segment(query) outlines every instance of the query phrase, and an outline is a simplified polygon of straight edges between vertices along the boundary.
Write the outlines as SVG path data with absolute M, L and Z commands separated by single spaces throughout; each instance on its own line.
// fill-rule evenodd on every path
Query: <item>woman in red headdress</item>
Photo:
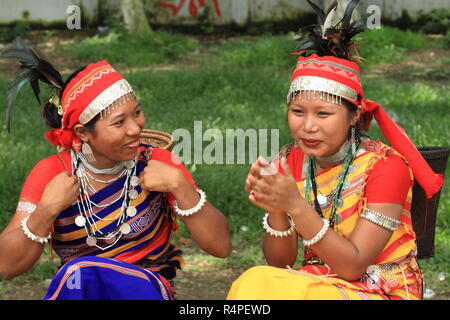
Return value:
M 140 142 L 140 136 L 146 122 L 141 105 L 129 83 L 105 61 L 91 64 L 75 72 L 65 82 L 44 56 L 19 41 L 18 47 L 3 54 L 5 58 L 17 58 L 28 72 L 11 85 L 9 108 L 13 105 L 18 83 L 29 80 L 38 97 L 38 79 L 50 84 L 58 91 L 45 105 L 44 117 L 51 129 L 45 136 L 60 151 L 55 155 L 42 160 L 32 170 L 24 184 L 15 215 L 0 235 L 0 276 L 10 279 L 28 271 L 40 257 L 47 241 L 61 259 L 63 265 L 53 279 L 44 299 L 174 299 L 172 280 L 183 261 L 180 250 L 171 242 L 172 236 L 177 227 L 177 217 L 185 224 L 200 247 L 214 256 L 226 258 L 231 248 L 228 224 L 222 213 L 206 200 L 206 194 L 199 188 L 185 167 L 170 151 Z
M 410 211 L 413 181 L 418 180 L 429 198 L 442 186 L 442 177 L 433 172 L 403 131 L 390 119 L 378 104 L 364 98 L 360 80 L 359 66 L 352 60 L 356 59 L 352 37 L 363 30 L 364 22 L 349 22 L 357 1 L 350 2 L 342 20 L 335 27 L 329 23 L 338 3 L 335 1 L 326 14 L 315 5 L 323 25 L 309 28 L 307 34 L 299 38 L 300 54 L 288 95 L 288 125 L 295 144 L 283 148 L 277 160 L 271 164 L 261 157 L 251 167 L 245 186 L 251 202 L 267 211 L 263 219 L 263 228 L 267 231 L 262 248 L 269 266 L 259 266 L 249 269 L 234 282 L 228 294 L 229 299 L 420 299 L 422 295 L 422 276 L 416 260 L 416 246 Z M 368 128 L 373 115 L 391 147 L 360 133 Z M 303 241 L 304 251 L 303 267 L 296 270 L 292 268 L 297 258 L 299 237 Z

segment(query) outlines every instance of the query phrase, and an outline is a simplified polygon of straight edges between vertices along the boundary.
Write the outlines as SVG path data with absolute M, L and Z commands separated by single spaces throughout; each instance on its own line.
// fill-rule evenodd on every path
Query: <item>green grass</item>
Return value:
M 221 40 L 212 48 L 205 49 L 210 55 L 197 67 L 190 67 L 185 55 L 195 50 L 205 50 L 199 42 L 189 36 L 156 32 L 151 39 L 132 38 L 121 41 L 113 34 L 105 38 L 96 37 L 76 40 L 75 45 L 66 46 L 64 52 L 81 63 L 103 59 L 132 68 L 133 72 L 125 75 L 136 91 L 142 103 L 147 121 L 147 127 L 171 132 L 178 128 L 193 129 L 194 120 L 202 120 L 203 130 L 216 127 L 224 136 L 226 129 L 268 128 L 280 130 L 280 147 L 291 140 L 287 129 L 285 97 L 289 86 L 290 73 L 296 62 L 289 54 L 296 47 L 292 35 L 278 36 L 244 37 Z M 380 103 L 391 115 L 395 115 L 416 145 L 434 145 L 447 146 L 450 140 L 449 125 L 450 94 L 448 80 L 435 82 L 414 78 L 401 80 L 381 75 L 377 77 L 368 77 L 363 80 L 366 97 Z M 250 165 L 200 164 L 186 164 L 199 186 L 207 192 L 209 200 L 226 215 L 230 222 L 235 250 L 227 260 L 210 259 L 216 267 L 244 269 L 265 262 L 260 248 L 263 236 L 261 226 L 262 210 L 250 204 L 243 186 Z M 31 90 L 27 86 L 19 96 L 13 115 L 13 132 L 10 136 L 3 127 L 4 119 L 0 119 L 0 173 L 0 206 L 2 210 L 0 217 L 0 230 L 6 225 L 15 209 L 22 185 L 28 173 L 37 161 L 54 153 L 54 148 L 44 140 L 45 127 L 41 117 L 41 110 L 34 100 Z M 385 28 L 368 32 L 362 35 L 367 42 L 362 50 L 367 60 L 362 74 L 370 74 L 371 69 L 383 64 L 400 62 L 404 54 L 429 47 L 438 48 L 439 44 L 419 34 Z M 437 275 L 444 271 L 450 278 L 450 234 L 450 188 L 448 179 L 442 191 L 436 230 L 436 257 L 421 261 L 427 284 L 439 293 L 450 292 L 448 281 L 437 281 Z M 29 273 L 18 278 L 15 283 L 36 281 L 40 283 L 52 276 L 56 262 L 51 262 L 47 251 L 42 262 Z M 0 101 L 5 101 L 10 79 L 0 77 Z M 167 64 L 183 61 L 183 67 L 176 65 L 166 70 L 141 68 L 161 63 Z M 11 282 L 0 281 L 0 297 L 11 290 Z M 384 139 L 374 124 L 369 132 L 374 138 Z M 180 223 L 180 237 L 189 237 L 186 228 Z M 187 258 L 206 259 L 204 255 L 194 255 Z
M 128 66 L 148 66 L 161 63 L 170 62 L 181 57 L 188 52 L 193 51 L 197 48 L 198 44 L 196 40 L 192 38 L 185 37 L 181 35 L 167 32 L 155 32 L 150 35 L 123 35 L 113 32 L 105 36 L 94 36 L 90 38 L 77 38 L 74 44 L 67 47 L 65 51 L 69 56 L 86 62 L 97 61 L 104 59 L 113 64 L 116 63 L 124 64 Z
M 295 57 L 289 54 L 294 51 L 296 44 L 293 40 L 294 36 L 293 33 L 285 36 L 272 36 L 241 38 L 234 39 L 227 41 L 217 49 L 216 63 L 231 67 L 244 68 L 251 68 L 255 67 L 260 68 L 288 68 L 294 65 Z
M 380 63 L 393 63 L 401 61 L 406 52 L 437 47 L 441 47 L 441 43 L 428 38 L 426 35 L 409 31 L 404 31 L 390 27 L 385 27 L 378 29 L 368 30 L 360 36 L 361 40 L 361 55 L 365 58 L 364 63 L 368 68 Z
M 295 50 L 296 45 L 294 33 L 290 33 L 284 36 L 272 36 L 240 38 L 225 42 L 223 45 L 217 48 L 216 63 L 225 65 L 229 67 L 248 68 L 256 67 L 263 68 L 280 68 L 287 69 L 295 67 L 295 55 L 291 55 Z M 405 31 L 386 26 L 380 29 L 369 30 L 357 36 L 361 54 L 364 58 L 362 69 L 369 68 L 381 63 L 395 63 L 402 60 L 406 52 L 432 48 L 441 48 L 443 45 L 441 41 L 433 40 L 423 34 Z

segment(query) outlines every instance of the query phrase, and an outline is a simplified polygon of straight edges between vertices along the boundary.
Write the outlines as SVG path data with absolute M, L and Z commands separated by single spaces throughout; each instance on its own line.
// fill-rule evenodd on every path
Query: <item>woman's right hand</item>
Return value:
M 296 181 L 292 174 L 286 158 L 280 158 L 279 165 L 282 171 L 279 171 L 277 165 L 273 163 L 269 163 L 262 158 L 258 158 L 256 162 L 252 166 L 246 181 L 246 189 L 249 193 L 249 200 L 259 207 L 272 213 L 284 213 L 288 212 L 292 214 L 298 211 L 302 212 L 304 208 L 309 206 L 305 199 L 299 193 Z
M 69 176 L 69 172 L 65 171 L 55 176 L 50 182 L 49 182 L 45 188 L 40 201 L 39 206 L 45 207 L 46 211 L 50 214 L 56 216 L 62 211 L 74 203 L 77 199 L 79 194 L 79 190 L 80 184 L 76 175 Z
M 249 194 L 249 200 L 254 204 L 264 210 L 268 212 L 282 214 L 283 212 L 267 203 L 268 202 L 263 203 L 255 199 L 255 192 L 254 187 L 264 176 L 268 177 L 273 175 L 279 172 L 275 164 L 269 164 L 264 158 L 260 157 L 252 165 L 248 174 L 245 185 L 245 189 Z

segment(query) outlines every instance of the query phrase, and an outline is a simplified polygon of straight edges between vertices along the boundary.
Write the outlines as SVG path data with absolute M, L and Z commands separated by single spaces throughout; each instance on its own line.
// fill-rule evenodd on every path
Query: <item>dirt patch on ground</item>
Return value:
M 197 271 L 191 270 L 187 267 L 179 273 L 175 284 L 176 298 L 179 300 L 223 300 L 225 299 L 233 281 L 240 275 L 240 273 L 230 269 L 215 270 Z
M 185 262 L 181 270 L 177 272 L 177 276 L 175 280 L 175 285 L 176 299 L 181 300 L 223 300 L 225 299 L 232 284 L 245 270 L 243 267 L 237 268 L 233 266 L 229 259 L 223 259 L 213 258 L 205 252 L 200 249 L 191 239 L 182 238 L 177 241 L 178 247 L 182 248 Z
M 367 72 L 367 76 L 387 78 L 395 79 L 405 81 L 438 81 L 436 82 L 447 81 L 450 79 L 450 49 L 440 49 L 435 48 L 424 50 L 406 53 L 403 60 L 397 63 L 387 64 L 381 64 L 371 69 Z
M 68 47 L 76 41 L 72 31 L 64 30 L 56 31 L 50 36 L 42 30 L 35 30 L 30 33 L 25 42 L 34 48 L 38 47 L 41 52 L 47 57 L 59 72 L 65 77 L 86 63 L 68 56 L 64 49 Z M 117 62 L 114 66 L 124 74 L 140 71 L 157 70 L 171 70 L 183 68 L 196 68 L 200 67 L 208 60 L 214 56 L 215 49 L 224 37 L 213 35 L 209 36 L 196 36 L 196 38 L 201 44 L 197 50 L 185 54 L 183 58 L 170 63 L 165 63 L 142 67 L 130 67 Z M 0 76 L 12 78 L 18 75 L 20 71 L 20 63 L 12 59 L 0 59 Z M 0 43 L 0 53 L 9 48 L 13 47 L 13 43 Z M 90 36 L 90 33 L 83 34 L 77 33 L 77 37 Z
M 0 296 L 0 300 L 41 300 L 45 296 L 47 289 L 44 285 L 44 283 L 17 282 L 9 285 L 8 292 L 7 294 Z

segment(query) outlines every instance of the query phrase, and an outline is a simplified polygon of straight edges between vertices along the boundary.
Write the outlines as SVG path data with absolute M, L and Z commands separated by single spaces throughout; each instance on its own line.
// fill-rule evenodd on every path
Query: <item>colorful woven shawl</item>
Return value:
M 55 251 L 64 263 L 76 257 L 88 256 L 95 256 L 114 259 L 139 265 L 150 270 L 161 272 L 166 278 L 171 279 L 175 276 L 175 269 L 180 267 L 182 261 L 181 252 L 171 242 L 172 235 L 177 226 L 173 211 L 165 194 L 158 192 L 149 192 L 142 190 L 138 185 L 136 189 L 140 195 L 130 203 L 137 209 L 137 214 L 133 217 L 128 217 L 127 221 L 131 227 L 131 232 L 125 235 L 113 246 L 105 250 L 86 245 L 86 234 L 85 229 L 75 225 L 75 219 L 79 214 L 78 205 L 75 204 L 60 213 L 55 222 L 52 244 Z M 121 209 L 122 200 L 120 199 L 111 205 L 99 208 L 94 207 L 93 218 L 101 232 L 107 233 L 118 227 L 116 217 Z M 121 195 L 125 177 L 122 177 L 99 191 L 90 198 L 94 203 L 101 205 L 112 201 Z M 146 148 L 137 163 L 137 176 L 146 167 L 146 160 L 142 155 L 147 154 L 150 149 Z

